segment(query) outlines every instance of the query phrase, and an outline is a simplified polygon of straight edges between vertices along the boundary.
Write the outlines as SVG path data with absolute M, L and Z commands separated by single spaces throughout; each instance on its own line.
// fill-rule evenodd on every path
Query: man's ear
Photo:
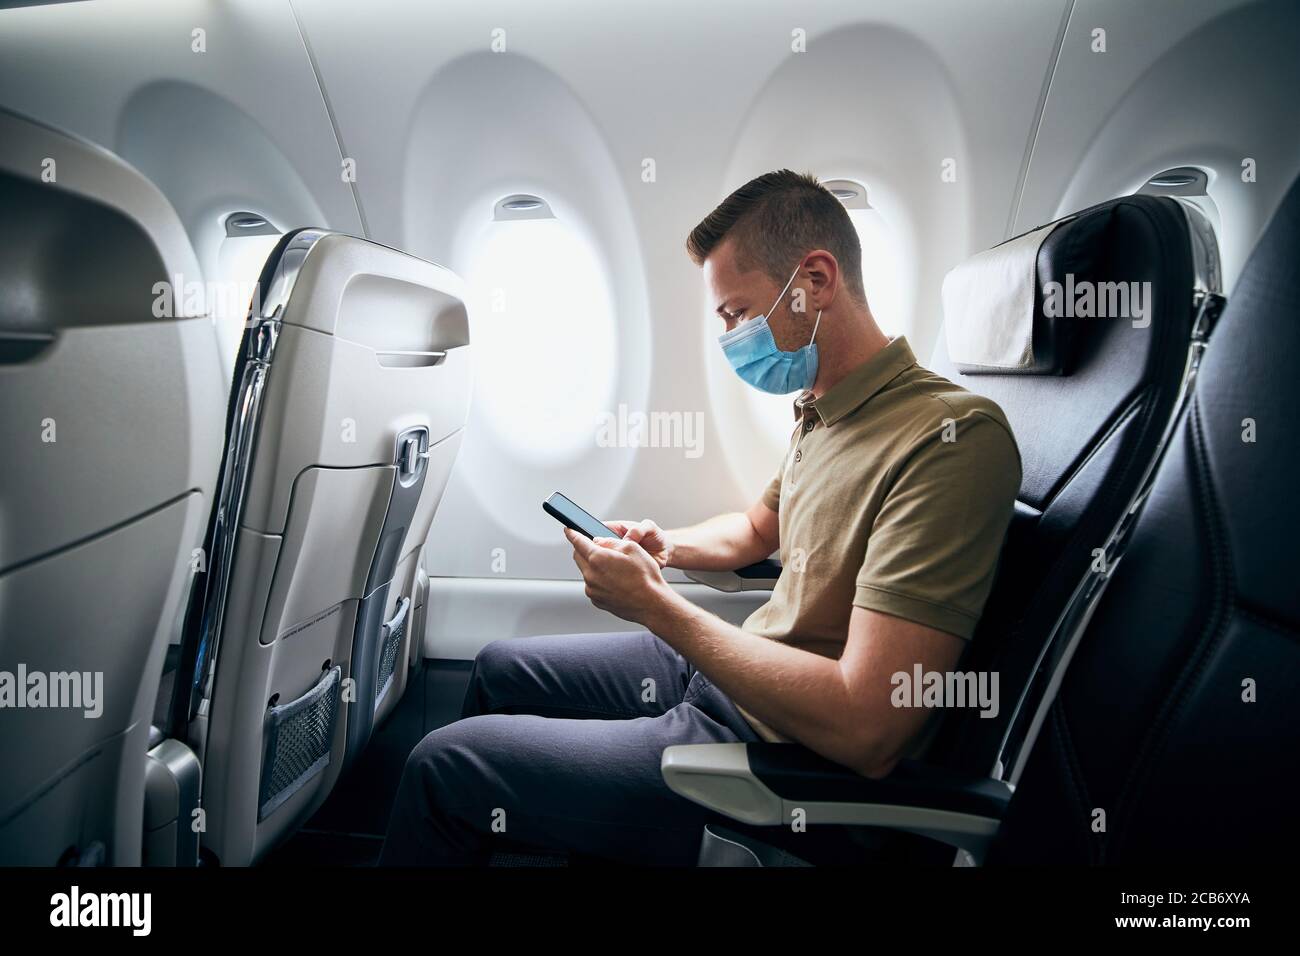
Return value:
M 838 262 L 828 250 L 814 250 L 805 261 L 804 266 L 809 272 L 812 287 L 810 291 L 809 311 L 815 313 L 818 308 L 824 310 L 829 308 L 835 297 L 842 277 Z M 819 300 L 816 305 L 810 300 L 815 297 Z

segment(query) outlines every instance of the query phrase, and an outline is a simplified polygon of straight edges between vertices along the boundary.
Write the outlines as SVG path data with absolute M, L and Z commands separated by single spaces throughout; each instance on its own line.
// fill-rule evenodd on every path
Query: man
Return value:
M 592 604 L 646 628 L 637 632 L 537 637 L 493 642 L 475 659 L 462 720 L 428 735 L 407 760 L 381 863 L 467 863 L 484 861 L 493 850 L 541 847 L 629 862 L 692 864 L 710 812 L 668 791 L 659 773 L 662 750 L 673 744 L 790 739 L 866 776 L 885 776 L 900 758 L 925 748 L 929 710 L 891 706 L 892 675 L 954 669 L 984 607 L 1020 481 L 1019 452 L 1000 408 L 919 366 L 904 338 L 887 339 L 873 319 L 862 284 L 860 243 L 845 208 L 813 177 L 783 170 L 758 177 L 732 194 L 691 233 L 686 247 L 702 272 L 724 326 L 720 344 L 741 379 L 767 392 L 799 392 L 789 452 L 762 496 L 747 512 L 723 515 L 693 527 L 666 532 L 650 521 L 610 523 L 624 537 L 595 541 L 567 531 Z M 779 549 L 784 568 L 770 600 L 737 628 L 694 605 L 665 583 L 662 568 L 729 570 L 763 559 Z

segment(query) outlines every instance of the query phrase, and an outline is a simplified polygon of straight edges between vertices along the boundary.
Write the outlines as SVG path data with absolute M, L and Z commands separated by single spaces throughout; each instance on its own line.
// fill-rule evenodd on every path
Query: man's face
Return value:
M 779 303 L 772 307 L 785 282 L 774 283 L 760 268 L 742 273 L 737 267 L 731 240 L 724 240 L 703 263 L 703 277 L 716 312 L 723 322 L 723 331 L 730 331 L 744 322 L 764 314 L 769 308 L 768 323 L 778 348 L 784 351 L 794 351 L 808 344 L 812 329 L 811 322 L 806 310 L 801 313 L 793 310 L 796 291 L 804 282 L 798 275 Z M 792 261 L 791 272 L 796 267 Z

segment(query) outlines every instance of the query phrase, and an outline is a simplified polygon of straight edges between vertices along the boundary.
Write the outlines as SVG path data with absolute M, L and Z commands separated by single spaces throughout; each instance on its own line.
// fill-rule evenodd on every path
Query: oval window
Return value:
M 848 209 L 861 243 L 863 284 L 872 313 L 881 329 L 888 337 L 907 333 L 906 304 L 903 299 L 905 270 L 900 239 L 886 220 L 876 208 Z
M 216 272 L 209 285 L 211 309 L 222 361 L 228 373 L 232 373 L 248 314 L 249 305 L 262 269 L 269 255 L 280 238 L 278 233 L 250 236 L 228 236 L 221 241 L 217 254 Z
M 559 219 L 492 220 L 469 247 L 465 277 L 476 322 L 473 331 L 475 358 L 474 416 L 494 433 L 497 451 L 504 457 L 523 457 L 534 465 L 555 465 L 569 461 L 592 449 L 598 416 L 610 406 L 617 368 L 616 315 L 613 298 L 600 257 L 587 237 Z

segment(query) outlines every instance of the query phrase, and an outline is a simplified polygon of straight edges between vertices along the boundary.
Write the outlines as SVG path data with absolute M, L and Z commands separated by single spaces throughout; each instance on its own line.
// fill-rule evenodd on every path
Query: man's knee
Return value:
M 462 719 L 491 711 L 494 705 L 494 699 L 502 691 L 510 687 L 519 665 L 517 642 L 509 639 L 496 639 L 481 647 L 474 660 L 462 709 Z
M 424 737 L 409 754 L 391 814 L 380 863 L 395 865 L 445 864 L 482 862 L 483 836 L 491 827 L 500 784 L 491 761 L 501 749 L 501 728 L 492 726 L 504 718 L 489 715 L 465 719 L 434 731 Z
M 479 650 L 474 659 L 474 671 L 479 677 L 496 675 L 510 669 L 518 660 L 518 639 L 501 638 L 490 641 Z
M 490 788 L 490 781 L 485 779 L 486 755 L 492 748 L 484 739 L 494 717 L 485 715 L 462 719 L 427 734 L 408 755 L 402 781 L 403 788 L 416 788 L 422 803 L 428 808 L 466 805 L 481 799 Z

